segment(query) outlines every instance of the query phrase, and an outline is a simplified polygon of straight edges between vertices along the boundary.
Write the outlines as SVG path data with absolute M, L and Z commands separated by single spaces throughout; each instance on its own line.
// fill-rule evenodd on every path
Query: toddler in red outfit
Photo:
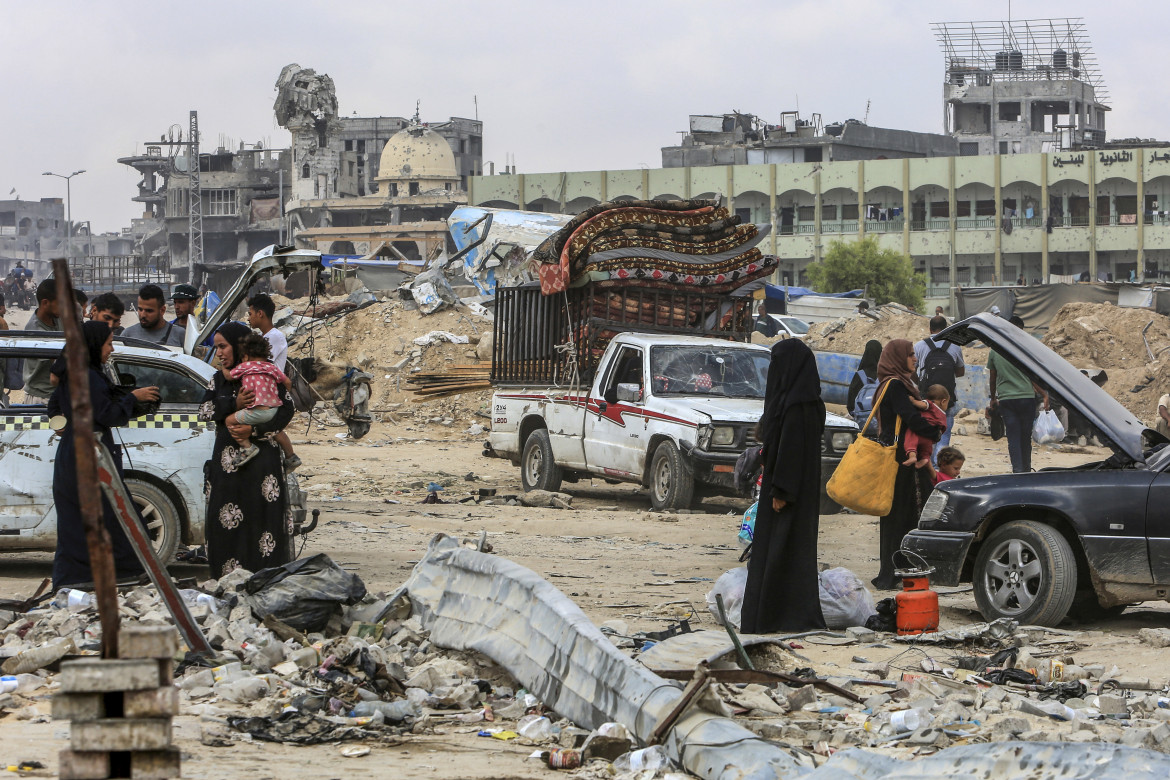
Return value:
M 946 431 L 946 412 L 950 399 L 949 393 L 945 387 L 936 384 L 929 387 L 926 392 L 926 398 L 922 400 L 911 398 L 911 403 L 922 412 L 922 417 L 927 421 L 939 427 L 940 431 Z M 913 465 L 917 468 L 923 468 L 929 463 L 934 444 L 929 438 L 922 437 L 907 428 L 904 445 L 907 458 L 902 465 Z
M 241 359 L 230 371 L 232 378 L 240 381 L 243 389 L 252 391 L 255 399 L 247 408 L 239 410 L 227 418 L 228 425 L 239 424 L 253 426 L 271 421 L 281 405 L 278 384 L 291 385 L 289 378 L 270 361 L 270 344 L 262 335 L 251 334 L 240 341 Z M 246 437 L 234 437 L 242 450 L 235 460 L 237 467 L 249 461 L 259 453 L 258 447 Z

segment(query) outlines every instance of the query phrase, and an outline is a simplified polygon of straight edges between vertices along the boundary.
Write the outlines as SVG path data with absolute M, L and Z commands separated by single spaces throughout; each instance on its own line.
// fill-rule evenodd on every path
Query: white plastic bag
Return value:
M 840 567 L 819 573 L 819 592 L 822 611 L 827 627 L 831 629 L 840 629 L 857 626 L 863 626 L 868 618 L 876 613 L 873 597 L 858 577 L 848 569 Z
M 1066 432 L 1055 411 L 1051 410 L 1046 410 L 1040 412 L 1035 422 L 1033 430 L 1033 440 L 1040 445 L 1060 443 L 1065 437 Z
M 718 578 L 713 588 L 706 596 L 706 601 L 709 609 L 718 624 L 722 625 L 716 600 L 716 595 L 722 595 L 724 607 L 728 620 L 735 629 L 739 628 L 741 621 L 741 613 L 747 578 L 747 566 L 729 570 Z

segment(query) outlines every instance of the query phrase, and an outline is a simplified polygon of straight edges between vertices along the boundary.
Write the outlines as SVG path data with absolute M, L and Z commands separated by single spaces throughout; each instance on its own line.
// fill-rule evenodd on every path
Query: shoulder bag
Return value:
M 828 496 L 843 506 L 861 514 L 881 517 L 889 514 L 892 508 L 894 488 L 898 464 L 896 456 L 897 444 L 902 421 L 899 416 L 896 422 L 894 444 L 887 446 L 860 433 L 847 450 L 826 486 Z M 881 389 L 862 431 L 868 430 L 870 422 L 879 409 L 889 384 L 890 379 Z

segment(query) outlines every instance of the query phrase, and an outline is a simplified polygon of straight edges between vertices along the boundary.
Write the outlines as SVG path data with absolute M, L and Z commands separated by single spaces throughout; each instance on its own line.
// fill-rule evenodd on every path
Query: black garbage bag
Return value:
M 1023 669 L 1012 668 L 1010 669 L 1002 669 L 985 672 L 981 677 L 994 685 L 1004 685 L 1009 682 L 1027 685 L 1034 685 L 1039 682 L 1038 678 L 1030 672 Z
M 895 598 L 886 598 L 878 602 L 875 606 L 876 613 L 867 618 L 864 627 L 874 631 L 893 633 L 897 631 L 896 617 L 897 605 Z
M 243 584 L 246 601 L 255 615 L 262 619 L 270 614 L 297 630 L 308 632 L 322 630 L 333 615 L 340 613 L 342 605 L 354 605 L 366 595 L 366 588 L 359 577 L 343 570 L 324 553 L 257 572 Z

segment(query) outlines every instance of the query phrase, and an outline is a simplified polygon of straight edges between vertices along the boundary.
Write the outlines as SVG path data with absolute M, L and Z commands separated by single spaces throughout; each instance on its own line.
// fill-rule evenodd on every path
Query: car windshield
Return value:
M 652 379 L 652 392 L 656 395 L 701 395 L 749 398 L 764 398 L 770 354 L 760 350 L 714 345 L 710 346 L 664 346 L 651 348 L 650 364 Z
M 808 333 L 809 329 L 809 324 L 799 319 L 788 317 L 784 317 L 780 319 L 790 332 L 797 335 L 803 335 Z

